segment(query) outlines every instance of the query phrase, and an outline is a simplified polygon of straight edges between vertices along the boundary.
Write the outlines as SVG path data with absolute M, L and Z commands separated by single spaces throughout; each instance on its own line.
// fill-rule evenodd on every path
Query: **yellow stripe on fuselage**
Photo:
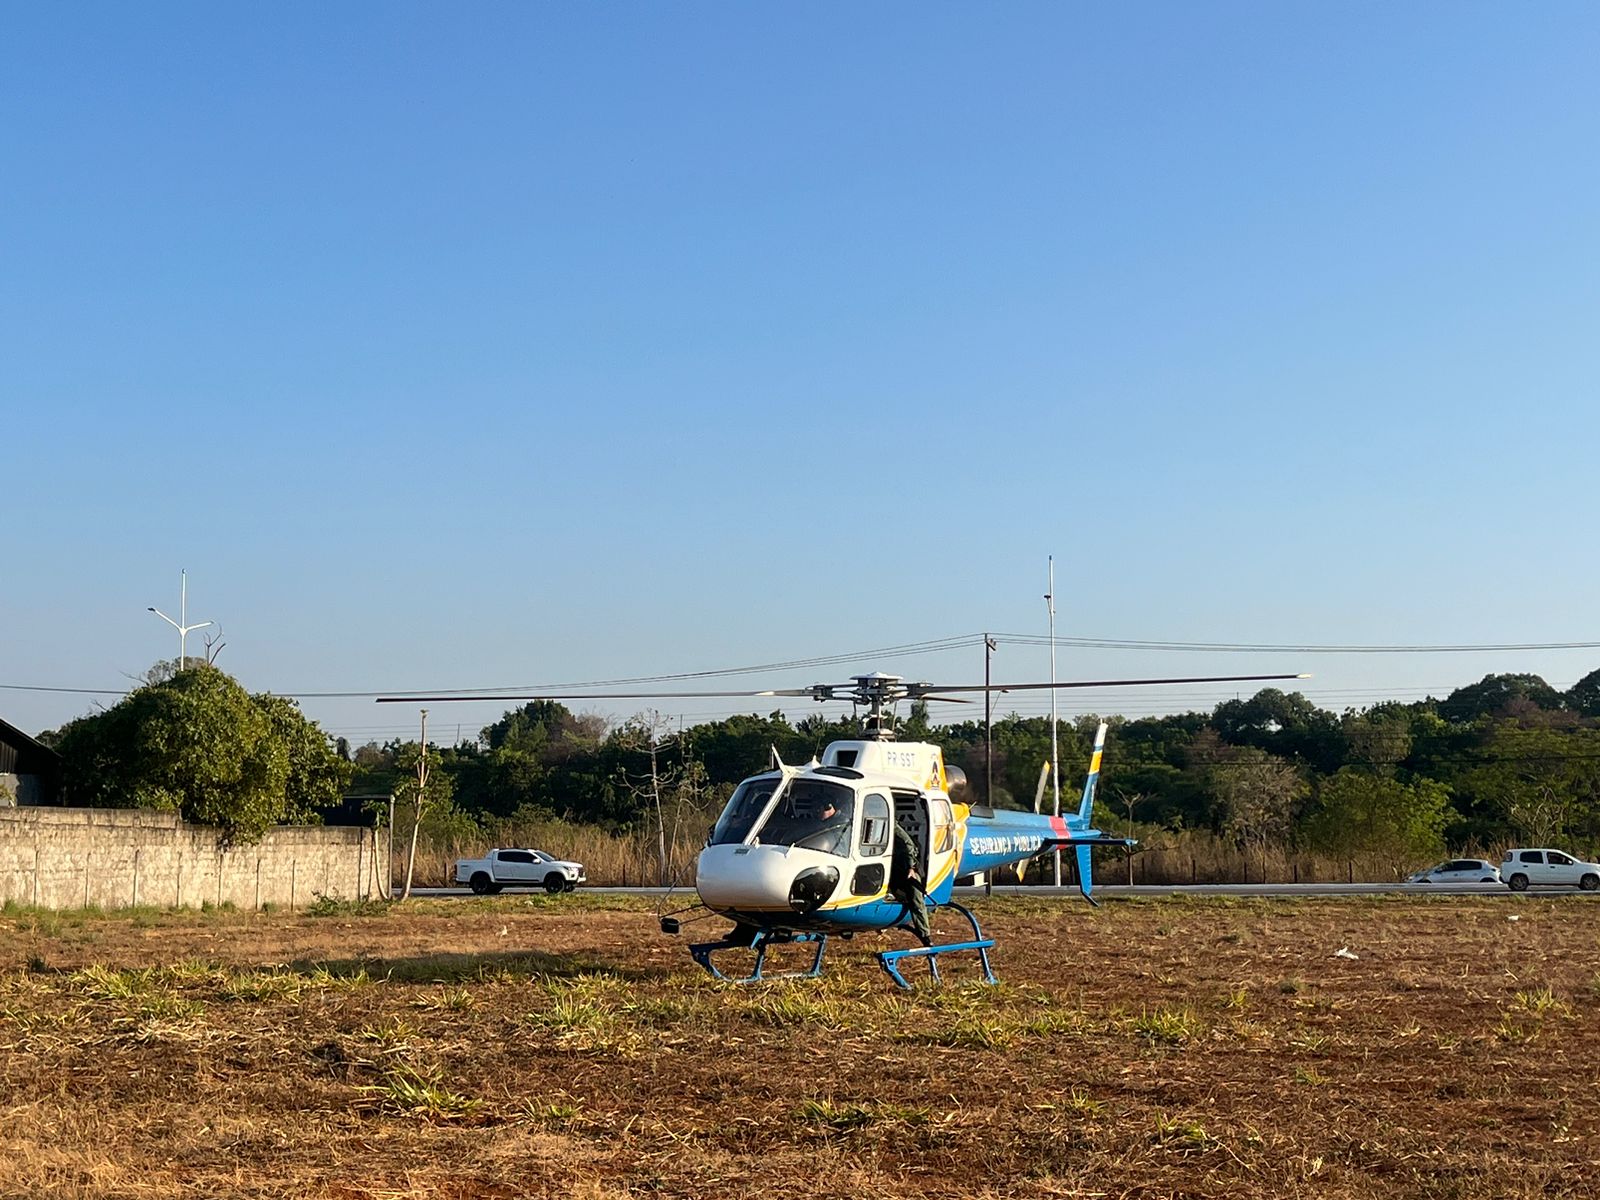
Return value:
M 929 881 L 924 890 L 929 893 L 933 892 L 945 879 L 953 875 L 960 858 L 960 854 L 958 850 L 950 855 L 945 866 L 936 877 Z
M 886 898 L 889 893 L 886 884 L 883 889 L 871 896 L 849 896 L 823 905 L 820 911 L 836 911 L 860 906 L 880 901 Z

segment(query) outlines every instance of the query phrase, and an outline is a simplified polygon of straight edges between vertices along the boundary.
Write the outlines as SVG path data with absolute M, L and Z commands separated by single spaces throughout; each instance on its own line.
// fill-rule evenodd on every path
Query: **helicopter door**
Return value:
M 860 833 L 855 856 L 858 861 L 851 883 L 851 894 L 858 896 L 875 896 L 885 889 L 892 842 L 892 811 L 887 794 L 871 792 L 862 797 Z
M 925 881 L 929 878 L 928 869 L 928 854 L 929 842 L 925 803 L 920 795 L 910 792 L 895 794 L 894 815 L 895 822 L 910 835 L 917 848 L 917 857 L 915 868 L 920 878 Z
M 951 801 L 940 797 L 929 797 L 926 802 L 928 818 L 929 834 L 926 844 L 927 869 L 924 875 L 926 889 L 931 892 L 943 881 L 948 879 L 954 868 L 954 859 L 957 853 L 955 821 Z

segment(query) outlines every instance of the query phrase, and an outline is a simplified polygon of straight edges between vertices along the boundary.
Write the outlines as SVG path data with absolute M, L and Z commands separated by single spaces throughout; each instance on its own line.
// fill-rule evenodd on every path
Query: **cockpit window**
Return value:
M 844 857 L 849 856 L 855 809 L 853 791 L 845 786 L 812 778 L 794 779 L 784 792 L 770 816 L 758 831 L 756 841 L 762 845 L 786 845 L 815 850 Z
M 746 841 L 752 828 L 764 811 L 781 781 L 781 776 L 771 775 L 744 780 L 730 799 L 713 829 L 708 845 L 740 844 Z

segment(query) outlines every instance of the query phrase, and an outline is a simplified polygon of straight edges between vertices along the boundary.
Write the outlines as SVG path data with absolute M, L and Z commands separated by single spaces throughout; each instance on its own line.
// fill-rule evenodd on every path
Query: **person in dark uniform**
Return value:
M 889 891 L 906 906 L 913 932 L 925 947 L 931 944 L 931 932 L 922 881 L 917 869 L 918 850 L 913 837 L 896 821 L 894 827 L 894 845 L 889 884 Z

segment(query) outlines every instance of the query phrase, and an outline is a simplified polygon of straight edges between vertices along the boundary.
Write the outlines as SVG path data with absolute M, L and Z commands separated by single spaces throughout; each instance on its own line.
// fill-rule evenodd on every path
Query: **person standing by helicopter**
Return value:
M 894 844 L 888 889 L 906 908 L 912 931 L 925 946 L 931 945 L 931 929 L 928 917 L 923 886 L 917 867 L 918 849 L 912 835 L 895 820 L 894 825 Z

